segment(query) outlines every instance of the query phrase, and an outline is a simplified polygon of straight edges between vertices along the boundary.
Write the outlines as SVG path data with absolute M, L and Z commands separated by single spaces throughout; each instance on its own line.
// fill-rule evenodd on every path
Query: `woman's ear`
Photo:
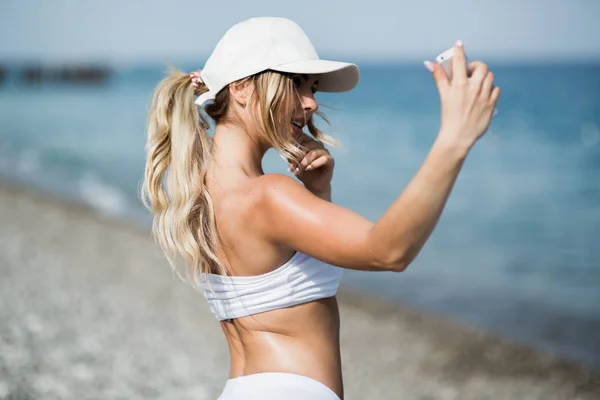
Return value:
M 242 80 L 244 81 L 235 82 L 229 85 L 229 89 L 231 98 L 240 106 L 245 107 L 249 102 L 254 88 L 253 84 L 251 80 Z

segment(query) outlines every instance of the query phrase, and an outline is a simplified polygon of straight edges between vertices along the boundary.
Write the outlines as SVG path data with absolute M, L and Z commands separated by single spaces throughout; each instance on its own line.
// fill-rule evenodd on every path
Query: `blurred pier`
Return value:
M 49 83 L 84 85 L 100 85 L 106 83 L 109 79 L 113 72 L 110 67 L 103 65 L 61 65 L 51 66 L 30 64 L 8 66 L 0 65 L 0 85 L 8 81 L 13 82 L 18 85 L 37 85 Z
M 87 84 L 100 84 L 106 82 L 111 74 L 110 68 L 103 66 L 69 66 L 53 67 L 31 66 L 24 66 L 20 72 L 20 82 L 27 84 L 38 84 L 47 82 L 58 83 Z

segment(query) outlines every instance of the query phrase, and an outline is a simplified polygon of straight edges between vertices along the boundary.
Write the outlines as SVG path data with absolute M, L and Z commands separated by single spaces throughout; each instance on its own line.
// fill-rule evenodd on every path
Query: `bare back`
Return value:
M 339 337 L 339 312 L 335 296 L 307 303 L 220 322 L 228 342 L 231 356 L 230 378 L 264 372 L 284 372 L 300 374 L 322 382 L 343 398 Z M 295 250 L 272 243 L 255 228 L 263 222 L 256 219 L 262 217 L 257 208 L 261 207 L 260 183 L 262 177 L 237 176 L 218 172 L 218 183 L 210 179 L 208 185 L 214 201 L 216 221 L 222 244 L 219 255 L 228 270 L 235 276 L 253 276 L 268 273 L 280 267 L 294 255 Z

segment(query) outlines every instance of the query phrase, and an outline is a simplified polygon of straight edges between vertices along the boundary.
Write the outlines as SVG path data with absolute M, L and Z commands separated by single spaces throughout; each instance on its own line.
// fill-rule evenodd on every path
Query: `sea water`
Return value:
M 600 367 L 600 64 L 550 66 L 520 65 L 491 66 L 502 89 L 497 115 L 486 135 L 475 146 L 464 165 L 438 225 L 423 250 L 406 272 L 400 274 L 345 271 L 344 284 L 436 313 L 575 359 Z M 145 126 L 151 91 L 163 74 L 163 66 L 142 65 L 118 68 L 112 79 L 102 86 L 20 85 L 14 77 L 0 87 L 0 177 L 82 201 L 112 216 L 147 224 L 149 218 L 136 197 L 144 166 Z M 319 125 L 340 140 L 341 146 L 330 150 L 337 160 L 333 181 L 333 201 L 375 221 L 405 188 L 428 153 L 439 127 L 439 98 L 429 73 L 417 62 L 412 65 L 362 65 L 360 85 L 353 91 L 343 94 L 317 94 L 317 99 L 333 126 Z M 264 171 L 286 173 L 287 167 L 272 150 L 265 159 Z M 190 63 L 184 70 L 195 70 L 196 66 Z

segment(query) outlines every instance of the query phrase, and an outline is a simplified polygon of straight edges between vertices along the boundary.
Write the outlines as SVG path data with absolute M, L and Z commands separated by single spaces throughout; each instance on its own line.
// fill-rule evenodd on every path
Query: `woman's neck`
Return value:
M 238 171 L 249 177 L 256 177 L 264 174 L 262 167 L 262 159 L 267 149 L 255 140 L 252 139 L 244 129 L 236 125 L 230 124 L 219 124 L 215 129 L 213 144 L 212 155 L 216 168 L 221 171 L 228 170 L 234 173 Z

